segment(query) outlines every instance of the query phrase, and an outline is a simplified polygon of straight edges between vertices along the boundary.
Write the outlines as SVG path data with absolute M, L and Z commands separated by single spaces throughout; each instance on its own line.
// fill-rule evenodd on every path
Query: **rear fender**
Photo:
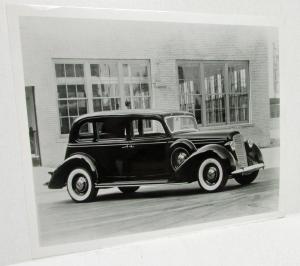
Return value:
M 197 180 L 197 173 L 199 165 L 207 158 L 215 158 L 220 159 L 222 163 L 225 171 L 229 174 L 236 169 L 236 161 L 233 155 L 223 146 L 216 144 L 210 144 L 202 147 L 195 152 L 189 157 L 187 159 L 175 172 L 175 179 L 186 179 L 186 181 L 191 182 Z
M 92 175 L 95 181 L 99 178 L 96 166 L 95 161 L 87 155 L 82 153 L 78 153 L 73 155 L 69 157 L 60 165 L 56 168 L 52 174 L 50 181 L 48 185 L 48 188 L 53 189 L 65 187 L 69 173 L 74 169 L 78 167 L 82 167 L 88 170 Z

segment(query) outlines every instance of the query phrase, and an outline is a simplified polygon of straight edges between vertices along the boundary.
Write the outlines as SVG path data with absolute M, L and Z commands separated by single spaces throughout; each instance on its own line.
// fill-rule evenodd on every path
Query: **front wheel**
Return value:
M 86 169 L 82 168 L 75 168 L 75 169 L 71 171 L 68 177 L 67 182 L 67 189 L 69 194 L 73 201 L 78 202 L 87 202 L 91 201 L 95 199 L 97 195 L 98 189 L 95 188 L 93 180 L 91 175 Z
M 129 194 L 133 193 L 139 189 L 139 186 L 135 186 L 131 187 L 118 187 L 119 190 L 125 194 Z
M 252 173 L 247 175 L 241 176 L 239 176 L 235 177 L 235 179 L 239 184 L 243 185 L 247 185 L 251 183 L 255 180 L 258 175 L 259 171 L 256 171 Z
M 213 158 L 206 158 L 200 165 L 198 171 L 198 181 L 201 188 L 208 192 L 215 192 L 221 190 L 225 185 L 228 179 L 228 175 L 222 165 L 221 161 L 217 159 Z

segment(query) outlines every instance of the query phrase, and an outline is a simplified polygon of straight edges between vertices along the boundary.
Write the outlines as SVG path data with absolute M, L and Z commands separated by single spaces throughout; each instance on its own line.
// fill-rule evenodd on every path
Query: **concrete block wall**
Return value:
M 35 86 L 37 114 L 42 160 L 43 165 L 53 167 L 60 163 L 63 159 L 67 141 L 67 137 L 62 137 L 59 132 L 59 123 L 53 58 L 78 59 L 82 60 L 97 59 L 150 59 L 153 100 L 153 108 L 171 110 L 179 108 L 176 61 L 180 59 L 195 60 L 249 60 L 249 65 L 251 93 L 251 124 L 244 126 L 236 126 L 247 138 L 249 137 L 262 146 L 268 145 L 270 140 L 269 133 L 268 60 L 268 47 L 267 28 L 257 27 L 225 26 L 169 23 L 149 22 L 112 21 L 41 18 L 24 17 L 20 19 L 21 38 L 26 86 Z M 215 127 L 212 129 L 219 129 L 225 127 Z

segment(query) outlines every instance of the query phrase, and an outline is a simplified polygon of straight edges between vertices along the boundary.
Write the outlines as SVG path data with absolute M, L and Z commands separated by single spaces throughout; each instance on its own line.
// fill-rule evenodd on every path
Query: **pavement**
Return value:
M 270 148 L 263 148 L 261 149 L 263 156 L 263 157 L 265 164 L 265 168 L 275 168 L 280 166 L 280 147 L 274 147 Z
M 34 167 L 34 176 L 38 213 L 40 244 L 44 246 L 103 238 L 177 227 L 207 222 L 275 211 L 278 207 L 279 175 L 279 147 L 262 149 L 266 168 L 260 172 L 255 182 L 247 186 L 242 187 L 233 180 L 229 180 L 223 192 L 215 193 L 206 193 L 201 190 L 197 183 L 182 185 L 166 185 L 142 187 L 132 195 L 124 195 L 116 188 L 99 190 L 98 196 L 95 202 L 80 204 L 74 203 L 70 198 L 65 188 L 57 190 L 50 190 L 43 184 L 50 179 L 47 173 L 50 169 L 43 167 Z

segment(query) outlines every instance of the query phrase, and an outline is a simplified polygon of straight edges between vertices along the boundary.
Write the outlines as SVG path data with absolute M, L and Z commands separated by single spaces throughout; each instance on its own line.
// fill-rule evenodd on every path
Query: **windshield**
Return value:
M 198 130 L 196 121 L 194 117 L 189 115 L 179 115 L 177 116 L 170 116 L 165 118 L 165 121 L 169 129 L 172 133 L 174 132 L 181 131 L 185 131 L 194 130 L 192 131 Z

